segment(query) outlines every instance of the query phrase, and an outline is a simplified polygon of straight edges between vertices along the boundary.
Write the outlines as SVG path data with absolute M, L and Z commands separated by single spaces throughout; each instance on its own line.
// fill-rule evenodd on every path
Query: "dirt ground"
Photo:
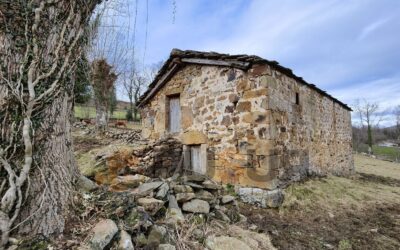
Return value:
M 241 212 L 248 217 L 248 221 L 256 225 L 259 231 L 270 234 L 274 245 L 279 249 L 393 249 L 400 249 L 400 178 L 397 178 L 400 174 L 400 164 L 395 164 L 388 162 L 374 159 L 355 156 L 355 162 L 357 174 L 351 178 L 331 177 L 310 180 L 294 184 L 286 190 L 286 199 L 282 208 L 278 210 L 264 209 L 259 209 L 246 205 L 242 205 Z M 391 178 L 386 176 L 397 177 Z
M 282 207 L 278 209 L 263 209 L 240 203 L 240 212 L 248 218 L 248 226 L 256 226 L 258 233 L 264 233 L 270 236 L 274 245 L 278 249 L 385 249 L 400 249 L 400 164 L 370 158 L 356 154 L 355 158 L 356 174 L 350 178 L 330 176 L 325 178 L 315 178 L 291 185 L 285 191 L 285 201 Z M 103 146 L 113 142 L 108 140 L 103 141 L 75 134 L 75 145 L 77 155 L 84 153 L 91 149 Z

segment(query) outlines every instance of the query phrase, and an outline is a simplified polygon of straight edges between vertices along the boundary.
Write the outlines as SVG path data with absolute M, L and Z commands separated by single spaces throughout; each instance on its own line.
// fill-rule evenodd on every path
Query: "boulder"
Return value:
M 193 193 L 177 193 L 176 196 L 177 201 L 181 203 L 184 202 L 186 202 L 196 197 L 197 196 Z
M 161 244 L 158 246 L 158 250 L 174 250 L 176 249 L 175 246 L 174 246 L 170 244 Z
M 148 212 L 152 215 L 155 215 L 160 209 L 164 204 L 164 201 L 153 198 L 139 198 L 137 202 L 141 206 Z
M 217 236 L 209 236 L 205 241 L 205 245 L 208 249 L 213 250 L 230 250 L 234 249 L 247 250 L 251 250 L 251 249 L 247 244 L 242 241 L 238 239 L 233 237 L 223 236 L 215 237 Z
M 159 189 L 156 195 L 156 198 L 160 199 L 164 199 L 168 193 L 169 189 L 169 187 L 168 183 L 163 183 L 159 188 Z
M 193 193 L 193 191 L 192 187 L 191 187 L 187 185 L 175 185 L 173 188 L 176 194 L 177 193 Z
M 134 246 L 133 245 L 131 236 L 124 230 L 122 230 L 120 234 L 120 239 L 118 245 L 118 250 L 134 250 Z
M 114 221 L 109 219 L 99 221 L 92 230 L 92 236 L 90 240 L 89 241 L 90 248 L 94 250 L 100 250 L 104 249 L 104 247 L 108 245 L 114 236 L 118 231 L 118 228 Z
M 114 191 L 123 191 L 131 188 L 135 188 L 139 186 L 141 184 L 149 179 L 149 177 L 143 175 L 137 174 L 133 175 L 118 176 L 111 181 L 111 183 L 110 188 Z
M 205 180 L 207 181 L 202 182 L 202 186 L 206 189 L 217 190 L 221 188 L 221 186 L 209 180 Z
M 169 195 L 168 198 L 169 201 L 168 208 L 166 216 L 166 223 L 169 224 L 173 224 L 182 223 L 185 219 L 180 208 L 179 208 L 178 204 L 174 195 Z
M 182 209 L 184 211 L 195 213 L 209 213 L 210 207 L 209 203 L 203 200 L 197 199 L 193 199 L 183 204 Z
M 96 183 L 91 180 L 83 175 L 80 175 L 78 178 L 77 185 L 80 190 L 87 192 L 93 191 L 99 187 Z
M 230 195 L 225 195 L 223 196 L 222 196 L 221 200 L 222 204 L 226 204 L 231 202 L 235 200 L 235 197 Z

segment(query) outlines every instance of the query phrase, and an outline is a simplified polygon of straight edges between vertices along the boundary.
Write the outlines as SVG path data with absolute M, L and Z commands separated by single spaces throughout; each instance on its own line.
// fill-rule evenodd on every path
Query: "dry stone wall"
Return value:
M 268 189 L 275 189 L 293 181 L 302 179 L 309 175 L 324 175 L 328 173 L 347 174 L 353 171 L 351 136 L 350 112 L 332 100 L 293 79 L 286 76 L 266 65 L 254 65 L 247 71 L 224 67 L 188 65 L 177 72 L 161 90 L 142 109 L 143 138 L 154 139 L 166 138 L 171 135 L 168 131 L 168 96 L 180 95 L 181 113 L 181 133 L 172 135 L 186 145 L 200 144 L 205 145 L 206 151 L 207 174 L 218 181 Z M 296 93 L 298 93 L 299 104 L 296 104 Z

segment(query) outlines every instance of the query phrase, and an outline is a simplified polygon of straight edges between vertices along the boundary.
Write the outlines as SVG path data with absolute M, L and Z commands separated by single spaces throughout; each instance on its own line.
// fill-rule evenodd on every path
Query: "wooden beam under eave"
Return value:
M 161 89 L 164 85 L 173 75 L 179 68 L 179 64 L 177 64 L 175 63 L 169 71 L 163 75 L 163 77 L 159 80 L 155 86 L 145 98 L 139 103 L 138 107 L 140 107 L 143 105 L 157 93 L 159 89 Z
M 206 65 L 221 66 L 232 67 L 241 69 L 246 70 L 249 68 L 250 64 L 249 62 L 236 61 L 230 60 L 215 60 L 209 59 L 189 58 L 182 58 L 181 61 L 185 63 L 189 63 L 196 64 Z

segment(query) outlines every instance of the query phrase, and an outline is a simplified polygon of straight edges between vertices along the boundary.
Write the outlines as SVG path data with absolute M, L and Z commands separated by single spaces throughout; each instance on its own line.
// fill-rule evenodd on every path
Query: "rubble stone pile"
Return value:
M 178 140 L 171 138 L 165 138 L 153 142 L 149 142 L 147 146 L 135 149 L 132 153 L 134 157 L 138 158 L 138 164 L 130 169 L 136 172 L 143 174 L 147 176 L 155 177 L 159 177 L 166 178 L 172 176 L 182 156 L 182 144 Z
M 160 178 L 154 179 L 138 174 L 116 177 L 112 182 L 111 189 L 119 192 L 107 192 L 113 197 L 118 197 L 117 199 L 111 198 L 112 202 L 99 201 L 107 218 L 100 220 L 91 230 L 86 241 L 82 243 L 79 249 L 104 249 L 111 246 L 115 249 L 132 249 L 136 248 L 157 249 L 174 249 L 177 241 L 173 232 L 176 228 L 191 222 L 194 217 L 206 221 L 214 220 L 229 224 L 247 220 L 244 216 L 240 214 L 235 194 L 227 194 L 223 187 L 202 175 L 189 175 L 164 179 Z M 101 196 L 105 196 L 106 192 L 102 191 Z M 198 235 L 204 233 L 200 231 Z
M 119 131 L 109 130 L 104 133 L 104 135 L 110 138 L 116 139 L 124 141 L 128 143 L 134 143 L 138 141 L 142 140 L 141 135 L 141 130 L 139 129 L 135 129 L 137 130 L 126 130 L 122 131 L 118 130 Z

